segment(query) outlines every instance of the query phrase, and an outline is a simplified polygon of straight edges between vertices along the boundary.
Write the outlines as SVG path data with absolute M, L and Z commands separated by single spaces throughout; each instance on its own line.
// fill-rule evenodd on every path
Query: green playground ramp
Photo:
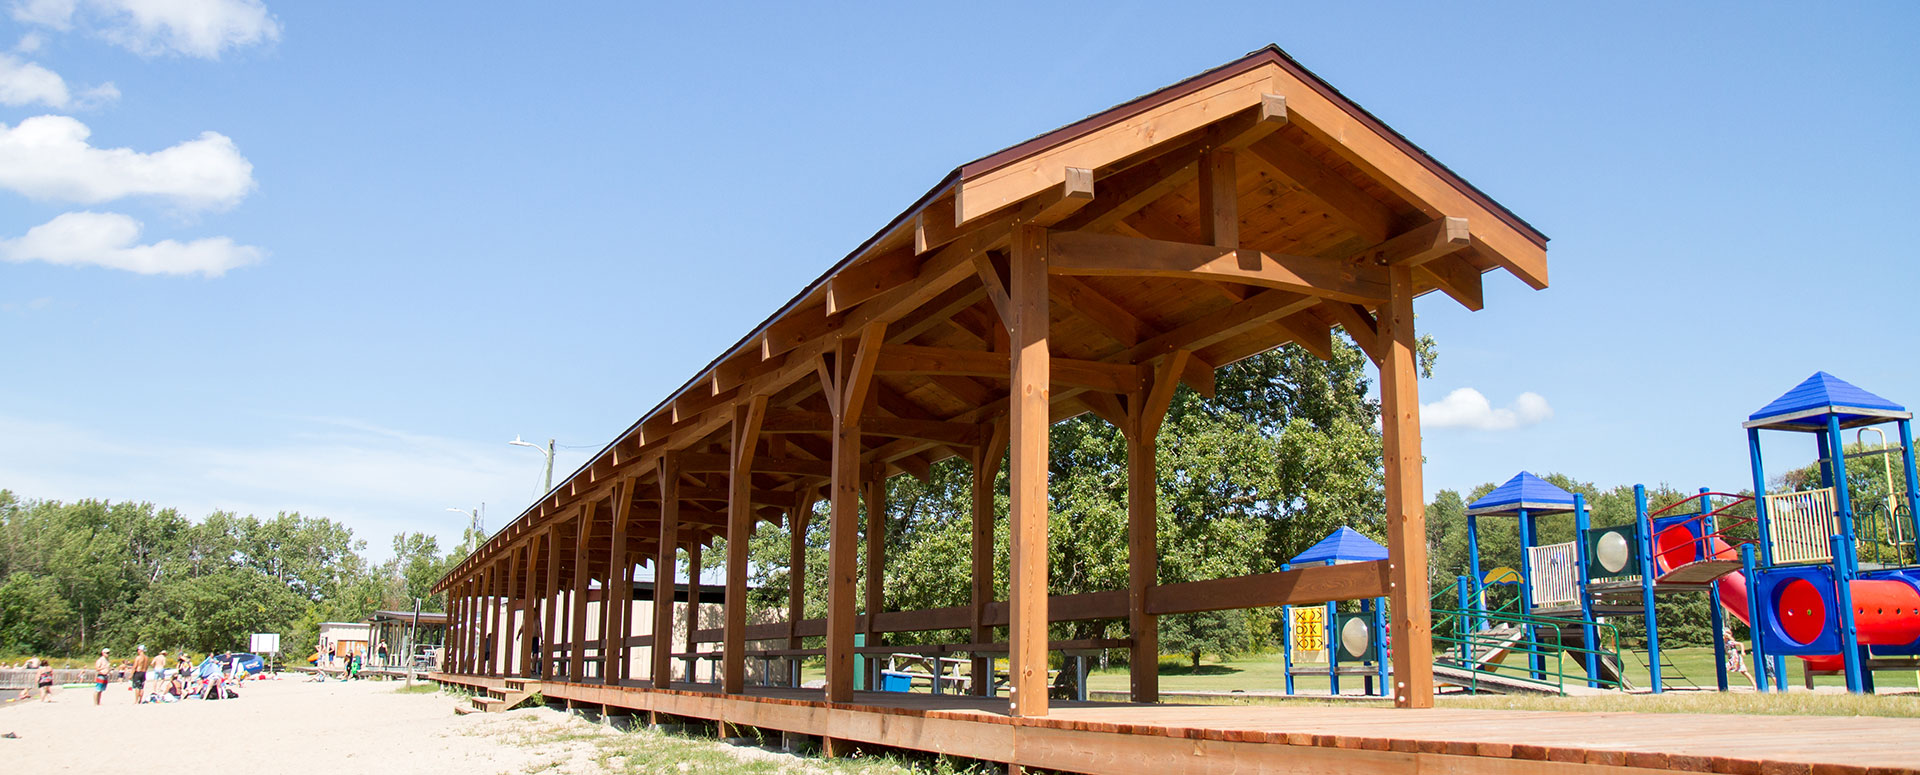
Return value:
M 1435 664 L 1445 667 L 1470 692 L 1547 691 L 1565 696 L 1569 684 L 1585 689 L 1589 681 L 1586 668 L 1588 655 L 1603 663 L 1619 664 L 1619 649 L 1602 645 L 1620 642 L 1615 626 L 1572 618 L 1522 614 L 1505 606 L 1493 610 L 1432 608 Z M 1609 677 L 1603 669 L 1594 681 L 1600 688 L 1621 689 L 1617 671 Z M 1581 628 L 1596 627 L 1596 648 L 1585 648 Z

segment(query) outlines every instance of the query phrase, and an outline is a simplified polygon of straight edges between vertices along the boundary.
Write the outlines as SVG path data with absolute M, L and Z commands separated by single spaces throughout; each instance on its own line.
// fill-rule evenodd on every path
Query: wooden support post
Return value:
M 518 675 L 527 638 L 523 621 L 517 628 L 516 620 L 522 606 L 521 584 L 523 577 L 520 559 L 524 548 L 517 547 L 509 549 L 502 593 L 503 620 L 502 631 L 505 641 L 501 656 L 501 675 Z
M 485 674 L 489 676 L 499 675 L 502 658 L 501 614 L 503 598 L 502 591 L 503 584 L 501 569 L 502 561 L 496 561 L 488 569 L 488 599 L 486 666 Z
M 994 563 L 996 506 L 995 499 L 997 474 L 1006 452 L 1008 437 L 1007 423 L 997 420 L 988 433 L 985 444 L 973 450 L 971 559 L 971 642 L 976 643 L 989 643 L 994 641 L 990 627 L 986 623 L 986 607 L 994 598 Z M 988 696 L 992 689 L 992 656 L 974 653 L 971 668 L 971 688 L 976 695 Z
M 1126 433 L 1128 477 L 1128 544 L 1129 636 L 1132 640 L 1129 662 L 1131 702 L 1152 703 L 1158 701 L 1158 639 L 1157 618 L 1146 611 L 1147 597 L 1157 581 L 1157 440 L 1154 434 Z
M 569 614 L 571 621 L 568 662 L 568 676 L 570 681 L 582 683 L 586 681 L 584 645 L 587 639 L 589 582 L 591 578 L 588 545 L 592 532 L 594 514 L 597 504 L 591 500 L 582 504 L 575 531 L 573 588 Z M 613 496 L 616 503 L 627 496 L 630 481 L 616 483 L 613 489 Z
M 464 624 L 462 638 L 462 673 L 471 675 L 477 673 L 478 667 L 476 656 L 478 643 L 476 633 L 478 618 L 478 593 L 479 589 L 477 576 L 470 576 L 465 584 Z
M 1389 272 L 1390 298 L 1379 315 L 1383 447 L 1392 615 L 1394 699 L 1397 708 L 1427 708 L 1433 705 L 1431 628 L 1427 576 L 1428 569 L 1424 509 L 1413 299 L 1415 287 L 1411 267 L 1391 265 Z
M 540 626 L 540 599 L 545 589 L 540 585 L 541 535 L 529 539 L 525 550 L 527 557 L 526 568 L 522 575 L 520 604 L 521 614 L 520 638 L 516 669 L 519 677 L 532 677 L 535 673 L 535 640 L 544 640 L 544 632 Z
M 1239 222 L 1237 202 L 1237 177 L 1234 151 L 1229 149 L 1213 148 L 1203 153 L 1199 169 L 1199 204 L 1203 242 L 1219 247 L 1239 248 Z
M 694 634 L 698 629 L 699 600 L 702 588 L 700 581 L 702 569 L 702 546 L 696 542 L 689 544 L 687 549 L 688 563 L 688 598 L 685 616 L 687 632 L 684 644 L 686 654 L 695 653 Z M 691 683 L 696 681 L 697 667 L 697 660 L 688 660 L 687 665 L 686 681 Z
M 813 513 L 816 496 L 811 487 L 803 487 L 796 493 L 795 502 L 788 514 L 790 554 L 788 616 L 787 622 L 789 631 L 787 649 L 801 649 L 803 640 L 798 634 L 798 624 L 805 619 L 805 585 L 807 561 L 806 535 Z
M 481 662 L 480 627 L 483 612 L 482 587 L 484 568 L 476 568 L 468 582 L 469 600 L 468 598 L 466 645 L 467 658 L 464 672 L 470 675 L 478 675 L 483 666 Z
M 442 661 L 439 667 L 442 672 L 459 673 L 461 656 L 460 639 L 463 626 L 462 618 L 464 583 L 457 581 L 448 586 L 446 591 L 447 597 L 448 626 L 443 637 Z
M 557 658 L 561 627 L 559 612 L 562 596 L 558 572 L 560 561 L 561 530 L 565 526 L 555 525 L 548 529 L 547 536 L 544 585 L 542 591 L 544 606 L 543 616 L 541 661 L 538 675 L 544 679 L 550 680 L 557 676 Z
M 485 640 L 490 629 L 486 623 L 488 603 L 486 566 L 478 568 L 471 583 L 472 597 L 470 604 L 470 621 L 469 646 L 471 654 L 469 661 L 469 673 L 475 675 L 483 675 L 487 667 L 485 659 L 487 652 Z
M 443 655 L 443 662 L 440 666 L 442 671 L 456 674 L 465 672 L 464 662 L 466 655 L 463 641 L 467 630 L 466 623 L 466 602 L 467 586 L 465 581 L 461 580 L 448 587 L 449 615 L 449 628 L 444 638 L 445 648 Z
M 886 530 L 886 492 L 884 464 L 874 464 L 863 484 L 863 496 L 866 512 L 865 538 L 866 560 L 864 612 L 866 616 L 866 645 L 882 645 L 884 636 L 877 628 L 878 615 L 885 610 L 884 577 Z M 882 660 L 869 658 L 867 662 L 867 685 L 870 690 L 878 690 Z
M 1148 612 L 1148 599 L 1157 581 L 1157 437 L 1178 384 L 1191 356 L 1186 350 L 1174 351 L 1155 368 L 1153 381 L 1146 390 L 1129 396 L 1124 434 L 1127 442 L 1128 486 L 1128 549 L 1129 633 L 1133 644 L 1130 653 L 1130 696 L 1133 702 L 1158 702 L 1158 617 Z
M 601 658 L 602 682 L 607 685 L 619 685 L 629 674 L 626 664 L 628 650 L 625 643 L 625 634 L 629 629 L 630 607 L 623 603 L 631 593 L 631 584 L 626 582 L 632 563 L 627 551 L 629 523 L 633 493 L 627 489 L 617 493 L 612 506 L 613 517 L 609 532 L 611 538 L 602 588 L 602 607 L 600 612 Z
M 732 438 L 732 469 L 729 473 L 729 485 L 725 597 L 722 651 L 722 692 L 732 694 L 744 693 L 747 594 L 748 551 L 754 524 L 752 493 L 752 466 L 758 444 L 759 428 L 765 416 L 767 402 L 765 396 L 756 396 L 744 405 L 735 407 Z
M 872 375 L 884 336 L 884 324 L 873 324 L 856 336 L 840 340 L 827 381 L 835 416 L 831 456 L 828 595 L 826 654 L 826 699 L 831 702 L 851 701 L 854 683 L 855 583 L 858 576 L 857 549 L 861 464 L 860 420 L 871 387 Z
M 826 627 L 826 691 L 828 702 L 846 702 L 851 700 L 853 691 L 853 639 L 855 618 L 853 588 L 857 572 L 856 551 L 857 504 L 860 455 L 860 437 L 857 428 L 836 421 L 832 444 L 833 473 L 830 488 L 829 542 L 827 590 L 828 604 Z M 843 358 L 851 355 L 843 348 Z
M 673 600 L 677 560 L 679 509 L 679 467 L 677 459 L 671 454 L 660 459 L 658 475 L 660 487 L 660 524 L 655 562 L 651 658 L 651 676 L 654 687 L 661 689 L 671 688 L 672 673 L 671 664 L 673 620 Z
M 1010 714 L 1014 716 L 1046 716 L 1049 706 L 1047 675 L 1048 607 L 1048 437 L 1050 422 L 1049 296 L 1047 289 L 1047 232 L 1038 226 L 1016 226 L 1010 269 L 1010 293 L 1014 313 L 1010 337 L 1013 350 L 1010 391 L 1010 612 L 1009 645 L 1011 680 Z
M 483 676 L 488 673 L 490 648 L 486 644 L 492 630 L 488 623 L 491 606 L 490 577 L 491 562 L 477 569 L 475 582 L 476 598 L 475 602 L 473 648 L 474 652 L 474 674 Z

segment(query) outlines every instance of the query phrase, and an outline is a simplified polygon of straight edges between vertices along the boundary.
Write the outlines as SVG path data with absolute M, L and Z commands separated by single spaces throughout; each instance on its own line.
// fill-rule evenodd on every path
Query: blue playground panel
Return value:
M 1823 565 L 1761 569 L 1756 574 L 1757 596 L 1766 615 L 1752 617 L 1762 622 L 1756 629 L 1761 635 L 1766 653 L 1780 655 L 1827 655 L 1842 651 L 1832 566 Z M 1810 583 L 1818 592 L 1824 608 L 1824 623 L 1819 635 L 1807 643 L 1798 642 L 1786 632 L 1780 617 L 1775 615 L 1781 611 L 1780 599 L 1790 583 L 1802 580 Z

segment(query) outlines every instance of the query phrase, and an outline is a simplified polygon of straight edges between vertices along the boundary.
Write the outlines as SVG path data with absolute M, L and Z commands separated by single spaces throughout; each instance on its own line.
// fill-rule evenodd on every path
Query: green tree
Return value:
M 0 653 L 49 653 L 63 649 L 63 629 L 72 618 L 72 610 L 63 597 L 54 578 L 18 571 L 7 576 L 5 582 L 0 584 Z

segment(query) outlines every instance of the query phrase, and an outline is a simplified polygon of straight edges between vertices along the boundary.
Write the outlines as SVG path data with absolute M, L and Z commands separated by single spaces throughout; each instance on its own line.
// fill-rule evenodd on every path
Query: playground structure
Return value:
M 1285 694 L 1296 694 L 1296 675 L 1325 675 L 1331 696 L 1341 695 L 1341 675 L 1358 676 L 1363 680 L 1363 695 L 1386 696 L 1391 674 L 1385 596 L 1357 601 L 1358 611 L 1342 611 L 1341 601 L 1331 601 L 1315 606 L 1284 606 L 1283 655 Z M 1350 528 L 1342 527 L 1288 561 L 1284 569 L 1316 564 L 1325 566 L 1385 560 L 1387 549 Z
M 1755 614 L 1755 654 L 1763 689 L 1786 690 L 1786 656 L 1802 657 L 1809 676 L 1820 673 L 1843 673 L 1849 692 L 1872 692 L 1874 670 L 1920 668 L 1920 558 L 1915 552 L 1920 516 L 1915 499 L 1920 486 L 1913 453 L 1910 410 L 1821 371 L 1749 417 L 1747 427 L 1754 481 L 1758 555 L 1743 545 L 1739 557 L 1752 584 L 1747 599 Z M 1843 431 L 1896 424 L 1905 489 L 1903 497 L 1894 498 L 1891 480 L 1884 520 L 1869 511 L 1864 537 L 1852 501 Z M 1815 436 L 1821 487 L 1807 492 L 1767 493 L 1759 433 L 1764 430 L 1811 434 Z M 1693 541 L 1674 541 L 1679 559 L 1724 561 L 1725 546 Z M 1872 566 L 1861 563 L 1863 539 L 1871 547 Z M 1893 450 L 1884 444 L 1880 451 L 1861 450 L 1860 455 L 1886 455 Z
M 1721 634 L 1727 613 L 1751 627 L 1756 688 L 1784 692 L 1788 656 L 1802 658 L 1809 688 L 1815 675 L 1844 674 L 1850 692 L 1872 692 L 1872 671 L 1920 668 L 1920 562 L 1915 561 L 1915 472 L 1908 410 L 1821 371 L 1747 418 L 1754 495 L 1706 491 L 1651 510 L 1644 485 L 1635 487 L 1635 520 L 1623 525 L 1592 527 L 1584 499 L 1524 471 L 1468 507 L 1469 575 L 1459 579 L 1458 610 L 1435 609 L 1437 639 L 1446 622 L 1465 632 L 1456 650 L 1436 649 L 1436 658 L 1446 667 L 1490 674 L 1489 657 L 1514 651 L 1528 654 L 1527 680 L 1564 684 L 1572 675 L 1545 663 L 1573 655 L 1590 688 L 1633 688 L 1605 643 L 1619 641 L 1607 619 L 1633 615 L 1644 619 L 1650 692 L 1663 692 L 1675 668 L 1663 656 L 1656 601 L 1662 595 L 1705 594 L 1709 604 L 1719 690 L 1728 690 L 1728 660 Z M 1519 593 L 1509 606 L 1490 606 L 1479 564 L 1479 517 L 1510 515 L 1518 519 L 1521 554 Z M 1761 451 L 1760 430 L 1813 434 L 1821 487 L 1793 492 L 1768 493 Z M 1889 487 L 1883 508 L 1860 517 L 1853 511 L 1845 459 L 1880 456 Z M 1896 423 L 1901 447 L 1845 453 L 1842 431 Z M 1537 517 L 1568 513 L 1574 516 L 1574 541 L 1542 545 L 1537 540 Z M 1896 495 L 1892 453 L 1900 454 L 1905 490 Z

